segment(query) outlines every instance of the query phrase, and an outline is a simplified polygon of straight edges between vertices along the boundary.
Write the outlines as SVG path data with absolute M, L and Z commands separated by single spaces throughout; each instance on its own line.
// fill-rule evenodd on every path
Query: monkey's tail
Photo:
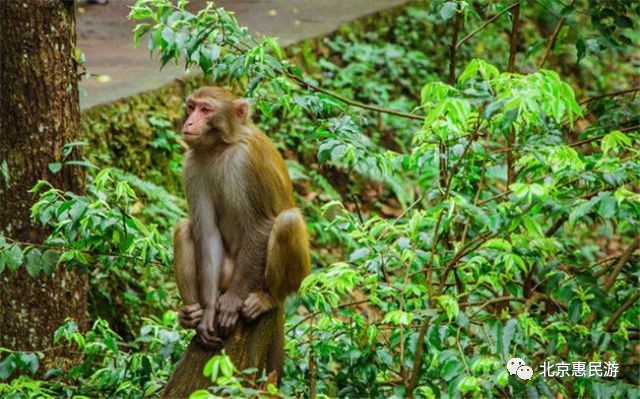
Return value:
M 280 382 L 284 365 L 284 312 L 283 305 L 281 302 L 276 304 L 276 313 L 275 328 L 267 355 L 266 362 L 266 372 L 268 376 L 271 372 L 276 372 L 278 386 Z

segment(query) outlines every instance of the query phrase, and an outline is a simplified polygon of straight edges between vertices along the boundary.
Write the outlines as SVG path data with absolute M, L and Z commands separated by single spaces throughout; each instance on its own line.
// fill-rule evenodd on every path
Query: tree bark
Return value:
M 47 236 L 47 230 L 30 222 L 30 207 L 34 200 L 29 191 L 39 179 L 46 179 L 59 189 L 77 192 L 82 187 L 83 171 L 76 166 L 63 166 L 62 170 L 54 174 L 48 168 L 49 163 L 62 160 L 62 146 L 79 138 L 79 111 L 76 64 L 73 56 L 75 47 L 75 25 L 73 1 L 51 0 L 11 0 L 0 3 L 0 112 L 0 215 L 0 233 L 19 241 L 39 243 Z M 0 277 L 0 346 L 22 351 L 38 351 L 52 347 L 53 332 L 68 318 L 74 318 L 83 329 L 88 325 L 87 304 L 87 277 L 58 268 L 50 279 L 42 275 L 37 279 L 31 278 L 22 267 L 10 274 L 7 270 Z M 55 363 L 64 367 L 69 360 L 61 349 L 46 351 L 45 366 Z
M 265 314 L 253 323 L 247 323 L 239 322 L 233 334 L 224 341 L 224 351 L 231 359 L 237 370 L 241 371 L 250 368 L 257 368 L 259 376 L 265 367 L 265 363 L 268 353 L 272 346 L 274 336 L 277 332 L 278 325 L 284 323 L 282 309 Z M 205 389 L 213 385 L 210 379 L 203 376 L 203 369 L 208 360 L 220 352 L 204 350 L 196 341 L 196 336 L 190 343 L 183 356 L 177 364 L 175 370 L 161 394 L 161 398 L 186 398 L 197 389 Z

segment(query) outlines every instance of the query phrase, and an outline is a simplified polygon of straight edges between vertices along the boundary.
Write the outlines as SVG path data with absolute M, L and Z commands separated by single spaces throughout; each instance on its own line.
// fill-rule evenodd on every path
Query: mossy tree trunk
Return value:
M 79 113 L 76 65 L 73 57 L 76 39 L 73 1 L 53 0 L 12 0 L 0 2 L 0 159 L 0 229 L 2 234 L 17 241 L 39 243 L 46 237 L 47 231 L 30 221 L 30 207 L 34 200 L 29 191 L 39 179 L 46 179 L 58 188 L 77 192 L 81 187 L 83 179 L 82 169 L 65 165 L 58 173 L 52 173 L 47 166 L 51 163 L 62 160 L 62 146 L 79 138 Z M 81 328 L 86 328 L 88 321 L 86 306 L 87 277 L 58 268 L 51 279 L 42 275 L 37 279 L 31 278 L 21 266 L 15 273 L 4 271 L 0 278 L 0 345 L 14 350 L 35 351 L 51 348 L 53 333 L 68 317 L 76 320 Z M 47 351 L 46 365 L 55 363 L 64 367 L 66 358 L 61 348 Z

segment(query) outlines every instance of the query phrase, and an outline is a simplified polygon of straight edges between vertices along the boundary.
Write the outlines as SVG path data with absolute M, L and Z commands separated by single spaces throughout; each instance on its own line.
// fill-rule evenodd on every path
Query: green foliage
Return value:
M 70 352 L 83 356 L 84 362 L 65 371 L 57 366 L 46 371 L 46 379 L 38 380 L 24 373 L 16 378 L 7 380 L 17 370 L 24 370 L 33 375 L 39 370 L 39 359 L 47 355 L 43 353 L 11 352 L 3 350 L 3 358 L 0 362 L 0 395 L 4 398 L 14 398 L 37 397 L 41 398 L 84 397 L 147 397 L 157 395 L 168 377 L 170 368 L 179 358 L 185 348 L 185 337 L 176 331 L 177 324 L 174 312 L 166 312 L 161 319 L 154 320 L 146 319 L 136 338 L 124 344 L 121 337 L 109 328 L 108 322 L 101 319 L 96 320 L 91 329 L 85 333 L 80 332 L 74 321 L 70 320 L 56 331 L 54 337 L 55 344 L 63 347 Z
M 515 72 L 504 72 L 509 56 L 510 2 L 431 1 L 427 7 L 420 1 L 364 31 L 346 29 L 319 44 L 318 57 L 303 49 L 306 72 L 284 58 L 274 39 L 257 39 L 238 24 L 234 16 L 210 4 L 195 14 L 168 0 L 138 0 L 129 17 L 138 21 L 134 42 L 148 36 L 148 48 L 159 54 L 163 64 L 174 61 L 199 68 L 218 82 L 234 85 L 255 98 L 256 122 L 283 152 L 312 236 L 314 271 L 303 283 L 300 295 L 288 301 L 285 373 L 279 392 L 264 378 L 256 383 L 246 377 L 256 370 L 236 370 L 225 355 L 213 357 L 203 371 L 216 387 L 192 393 L 194 398 L 224 396 L 308 396 L 311 390 L 329 397 L 634 397 L 639 395 L 635 347 L 639 330 L 637 288 L 640 221 L 639 100 L 628 86 L 635 83 L 629 41 L 638 41 L 638 18 L 630 6 L 608 2 L 568 5 L 546 1 L 521 5 Z M 46 382 L 30 378 L 42 355 L 6 352 L 0 362 L 0 379 L 22 370 L 25 374 L 0 387 L 7 396 L 141 396 L 154 395 L 172 369 L 187 337 L 177 332 L 173 312 L 162 312 L 177 303 L 168 270 L 171 259 L 170 228 L 185 211 L 174 177 L 180 175 L 180 146 L 175 127 L 181 116 L 150 108 L 142 125 L 152 153 L 169 162 L 132 164 L 136 176 L 115 168 L 90 173 L 86 195 L 63 193 L 42 181 L 33 191 L 40 193 L 32 216 L 53 230 L 44 247 L 0 237 L 0 273 L 11 273 L 24 264 L 29 275 L 49 274 L 60 264 L 91 272 L 93 316 L 101 316 L 88 334 L 81 334 L 69 323 L 55 337 L 85 353 L 85 363 Z M 618 378 L 542 378 L 538 366 L 544 362 L 615 361 L 622 366 Z M 535 371 L 530 382 L 509 375 L 504 365 L 512 357 L 523 358 Z M 101 132 L 139 125 L 124 117 L 115 122 L 102 120 Z M 452 31 L 458 23 L 458 50 L 449 70 Z M 556 27 L 560 27 L 548 54 L 545 50 Z M 117 141 L 109 151 L 117 155 L 122 145 Z M 601 96 L 578 102 L 589 94 Z

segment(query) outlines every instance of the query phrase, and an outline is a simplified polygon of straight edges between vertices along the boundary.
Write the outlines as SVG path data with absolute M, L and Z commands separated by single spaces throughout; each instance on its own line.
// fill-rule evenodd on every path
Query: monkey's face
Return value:
M 193 98 L 189 97 L 187 101 L 186 118 L 182 130 L 183 137 L 186 143 L 191 147 L 199 145 L 213 144 L 216 139 L 216 133 L 218 130 L 221 111 L 221 103 L 212 98 Z
M 249 119 L 249 101 L 242 99 L 228 99 L 209 96 L 205 97 L 196 96 L 187 98 L 186 118 L 182 131 L 185 142 L 191 147 L 206 147 L 213 146 L 220 142 L 232 142 L 237 135 L 241 125 L 245 125 Z

